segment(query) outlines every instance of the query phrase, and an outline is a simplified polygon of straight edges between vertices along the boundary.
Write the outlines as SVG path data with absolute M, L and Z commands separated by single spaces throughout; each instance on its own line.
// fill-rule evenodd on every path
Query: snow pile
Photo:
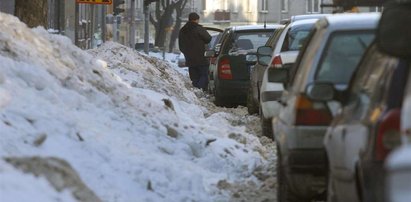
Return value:
M 245 132 L 245 127 L 232 126 L 229 121 L 231 115 L 221 112 L 205 117 L 206 109 L 199 106 L 199 102 L 186 78 L 164 62 L 138 53 L 116 43 L 107 43 L 100 48 L 89 52 L 82 51 L 73 45 L 68 38 L 50 34 L 42 28 L 29 29 L 15 17 L 0 13 L 0 111 L 0 157 L 5 159 L 21 157 L 53 158 L 65 160 L 77 173 L 84 183 L 103 201 L 227 201 L 230 195 L 216 186 L 221 182 L 229 182 L 254 179 L 253 171 L 265 161 L 259 152 L 261 146 L 257 139 Z M 25 201 L 22 194 L 27 192 L 33 201 L 65 201 L 82 200 L 69 195 L 74 191 L 69 189 L 60 190 L 42 175 L 35 177 L 0 159 L 0 196 L 13 201 Z M 108 63 L 108 68 L 104 65 L 98 58 L 103 59 Z

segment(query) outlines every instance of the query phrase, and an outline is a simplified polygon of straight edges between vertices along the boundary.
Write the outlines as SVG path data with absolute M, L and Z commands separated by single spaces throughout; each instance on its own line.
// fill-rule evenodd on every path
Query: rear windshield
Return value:
M 308 24 L 296 26 L 289 29 L 285 37 L 283 45 L 281 51 L 299 51 L 301 47 L 302 47 L 308 35 L 314 26 L 314 23 L 310 24 Z
M 368 46 L 374 38 L 374 31 L 357 31 L 355 32 L 339 32 L 332 34 L 324 51 L 323 52 L 322 58 L 316 73 L 316 80 L 324 81 L 328 81 L 337 84 L 347 84 L 349 81 L 353 72 L 358 64 L 364 52 Z
M 259 46 L 264 46 L 267 41 L 273 33 L 275 31 L 271 29 L 266 29 L 268 30 L 263 30 L 251 32 L 236 32 L 234 42 L 231 48 L 232 50 L 230 51 L 245 50 L 252 50 L 252 49 L 256 50 Z

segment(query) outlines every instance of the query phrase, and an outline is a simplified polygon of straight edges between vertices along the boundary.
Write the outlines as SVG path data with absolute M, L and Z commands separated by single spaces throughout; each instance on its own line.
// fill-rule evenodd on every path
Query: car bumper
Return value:
M 249 80 L 242 80 L 238 81 L 234 80 L 219 80 L 216 84 L 217 91 L 219 91 L 219 94 L 226 99 L 231 101 L 235 101 L 239 103 L 246 103 L 249 85 Z
M 325 176 L 327 172 L 327 161 L 326 154 L 324 149 L 305 149 L 297 150 L 299 149 L 295 150 L 291 150 L 289 151 L 287 161 L 288 159 L 287 165 L 289 165 L 289 168 L 291 172 L 296 173 L 308 173 L 320 176 Z

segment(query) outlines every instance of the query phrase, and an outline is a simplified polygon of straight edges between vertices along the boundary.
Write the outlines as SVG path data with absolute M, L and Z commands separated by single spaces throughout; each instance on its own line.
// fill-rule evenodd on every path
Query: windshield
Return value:
M 281 51 L 299 51 L 300 49 L 304 43 L 308 35 L 312 29 L 314 25 L 314 23 L 310 24 L 308 24 L 296 26 L 289 29 L 285 37 L 285 38 Z
M 273 29 L 266 29 L 268 30 L 264 30 L 252 32 L 240 32 L 236 33 L 235 38 L 232 49 L 232 51 L 243 50 L 247 50 L 256 49 L 261 46 L 264 46 L 267 41 L 273 33 Z
M 364 31 L 358 32 L 344 32 L 334 33 L 331 37 L 323 53 L 322 60 L 318 69 L 316 76 L 316 80 L 332 82 L 336 84 L 347 84 L 352 74 L 359 62 L 364 52 L 373 39 L 374 37 L 374 32 L 370 31 Z

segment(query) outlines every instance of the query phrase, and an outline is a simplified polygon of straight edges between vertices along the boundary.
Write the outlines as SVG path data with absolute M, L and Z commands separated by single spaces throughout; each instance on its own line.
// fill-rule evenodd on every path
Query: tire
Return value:
M 285 168 L 282 164 L 282 160 L 280 152 L 278 145 L 277 146 L 277 163 L 276 167 L 277 173 L 277 183 L 278 187 L 277 192 L 277 201 L 280 202 L 297 202 L 301 201 L 290 191 L 288 184 L 288 182 L 286 177 Z
M 274 136 L 272 128 L 272 120 L 270 119 L 265 119 L 263 116 L 262 110 L 260 106 L 259 109 L 261 120 L 262 135 L 267 137 L 273 140 L 274 140 Z
M 224 100 L 223 102 L 223 99 L 222 94 L 221 96 L 219 92 L 216 87 L 214 90 L 215 93 L 214 94 L 215 98 L 214 103 L 216 106 L 225 107 L 226 104 Z
M 258 114 L 259 110 L 259 107 L 255 101 L 253 97 L 253 92 L 251 84 L 250 83 L 249 91 L 248 89 L 247 102 L 247 106 L 248 112 L 250 115 L 257 114 Z
M 328 173 L 328 177 L 327 194 L 327 202 L 337 202 L 337 199 L 335 194 L 333 193 L 335 193 L 333 181 L 332 177 L 331 172 Z

